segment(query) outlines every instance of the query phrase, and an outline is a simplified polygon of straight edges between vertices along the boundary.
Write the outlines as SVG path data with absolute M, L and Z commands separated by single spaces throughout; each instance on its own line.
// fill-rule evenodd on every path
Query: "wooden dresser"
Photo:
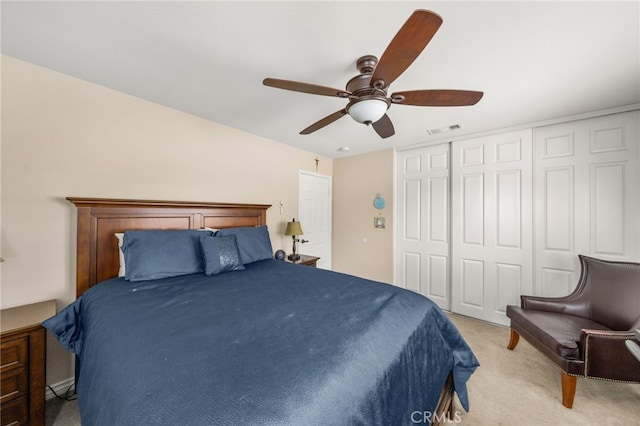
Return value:
M 45 363 L 46 341 L 45 331 L 40 322 L 56 314 L 56 300 L 51 300 L 43 302 L 1 310 L 0 321 L 0 376 L 1 380 L 0 393 L 0 425 L 44 425 L 45 415 Z

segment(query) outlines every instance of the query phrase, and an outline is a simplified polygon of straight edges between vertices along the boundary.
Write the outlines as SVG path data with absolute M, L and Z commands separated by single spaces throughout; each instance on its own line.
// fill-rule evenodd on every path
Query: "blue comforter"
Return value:
M 82 422 L 87 425 L 269 425 L 273 424 L 320 425 L 388 425 L 409 424 L 434 410 L 446 376 L 453 370 L 454 386 L 464 409 L 469 410 L 465 383 L 479 364 L 455 327 L 434 303 L 421 295 L 396 287 L 343 274 L 266 259 L 247 265 L 245 270 L 211 276 L 199 274 L 136 283 L 114 278 L 95 286 L 43 325 L 69 350 L 77 355 L 77 391 Z

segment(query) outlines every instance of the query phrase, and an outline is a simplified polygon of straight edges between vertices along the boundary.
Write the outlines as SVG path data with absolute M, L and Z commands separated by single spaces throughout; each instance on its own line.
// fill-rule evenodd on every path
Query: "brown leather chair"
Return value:
M 562 402 L 565 407 L 572 408 L 576 388 L 577 376 L 624 382 L 640 383 L 640 369 L 637 361 L 625 345 L 625 341 L 634 337 L 634 330 L 640 328 L 640 263 L 606 261 L 580 255 L 581 275 L 576 288 L 570 295 L 563 297 L 543 297 L 521 296 L 521 307 L 508 305 L 506 313 L 511 320 L 511 334 L 508 349 L 513 350 L 521 336 L 537 349 L 546 355 L 561 368 Z

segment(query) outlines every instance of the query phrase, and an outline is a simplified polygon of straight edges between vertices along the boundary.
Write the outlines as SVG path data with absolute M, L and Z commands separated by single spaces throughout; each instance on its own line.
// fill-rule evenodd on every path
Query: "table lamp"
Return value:
M 300 255 L 297 252 L 297 245 L 300 240 L 298 237 L 299 235 L 303 235 L 303 231 L 300 222 L 296 222 L 294 217 L 292 222 L 288 222 L 285 232 L 285 235 L 292 236 L 293 241 L 292 254 L 288 256 L 288 260 L 295 261 L 300 259 Z

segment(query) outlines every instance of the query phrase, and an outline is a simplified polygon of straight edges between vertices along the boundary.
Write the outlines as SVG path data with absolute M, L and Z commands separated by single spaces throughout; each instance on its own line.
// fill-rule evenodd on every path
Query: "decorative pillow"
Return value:
M 204 263 L 204 270 L 206 275 L 212 276 L 223 272 L 243 270 L 246 268 L 242 264 L 236 241 L 236 235 L 222 236 L 216 236 L 200 235 L 200 242 Z
M 235 235 L 242 262 L 245 265 L 253 262 L 272 258 L 272 248 L 267 225 L 252 227 L 244 227 L 228 228 L 222 229 L 215 234 L 217 236 L 222 236 Z
M 130 281 L 150 280 L 182 275 L 204 272 L 204 268 L 199 241 L 200 235 L 210 235 L 212 233 L 195 230 L 142 230 L 140 231 L 125 231 L 122 248 L 126 265 L 125 278 Z
M 115 233 L 115 235 L 118 240 L 119 256 L 119 266 L 118 277 L 126 277 L 126 264 L 123 250 L 122 249 L 124 234 L 123 232 Z M 197 231 L 208 231 L 212 235 L 219 230 L 217 229 L 205 227 Z

